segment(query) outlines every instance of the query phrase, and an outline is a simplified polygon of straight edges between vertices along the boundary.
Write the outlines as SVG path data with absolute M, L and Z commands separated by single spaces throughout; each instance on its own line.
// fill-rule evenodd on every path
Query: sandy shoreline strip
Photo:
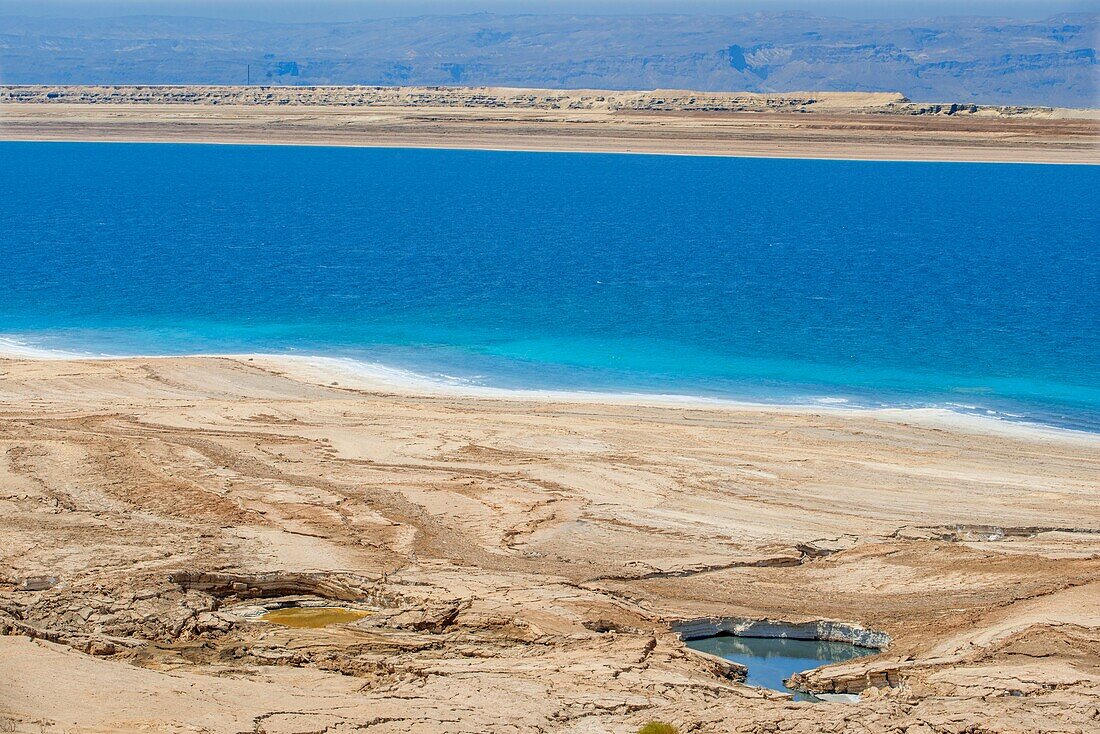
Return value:
M 618 93 L 535 90 L 431 90 L 414 95 L 402 89 L 385 90 L 392 98 L 345 101 L 338 91 L 316 88 L 271 94 L 315 95 L 308 104 L 291 95 L 290 104 L 245 103 L 248 90 L 225 88 L 57 88 L 62 101 L 45 101 L 46 88 L 2 88 L 12 101 L 0 101 L 0 141 L 136 142 L 420 148 L 537 152 L 622 153 L 704 156 L 952 162 L 1100 164 L 1100 112 L 1093 110 L 1029 110 L 1005 112 L 999 108 L 951 114 L 931 111 L 943 106 L 917 106 L 896 95 L 837 93 L 807 99 L 745 95 L 712 95 L 720 109 L 698 109 L 698 93 L 631 93 L 615 107 L 606 102 Z
M 1030 150 L 986 148 L 978 146 L 952 146 L 934 147 L 899 144 L 881 145 L 846 142 L 823 146 L 796 143 L 758 144 L 749 142 L 702 146 L 658 141 L 617 141 L 560 140 L 519 137 L 502 139 L 495 136 L 474 134 L 467 138 L 352 138 L 332 136 L 308 136 L 293 132 L 274 131 L 270 134 L 211 133 L 207 134 L 171 130 L 126 132 L 114 130 L 88 130 L 59 133 L 41 130 L 11 132 L 0 123 L 0 142 L 85 143 L 192 145 L 267 147 L 370 148 L 407 150 L 659 156 L 831 161 L 869 161 L 891 163 L 944 163 L 1063 165 L 1100 165 L 1100 149 L 1040 149 Z
M 172 355 L 100 355 L 39 348 L 10 338 L 0 337 L 0 359 L 24 359 L 68 362 L 141 360 L 166 361 L 195 358 L 228 360 L 254 366 L 320 386 L 338 386 L 345 389 L 418 398 L 458 398 L 512 403 L 585 405 L 622 408 L 662 408 L 802 415 L 826 415 L 838 418 L 867 419 L 933 427 L 973 434 L 1011 436 L 1100 446 L 1100 433 L 1095 433 L 963 412 L 937 407 L 862 407 L 830 402 L 782 403 L 764 403 L 728 398 L 658 393 L 502 388 L 438 379 L 400 368 L 347 358 L 263 353 Z

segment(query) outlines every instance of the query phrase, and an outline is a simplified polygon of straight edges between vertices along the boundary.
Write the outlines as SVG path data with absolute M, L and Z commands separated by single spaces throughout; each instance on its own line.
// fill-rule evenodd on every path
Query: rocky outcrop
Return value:
M 403 598 L 382 588 L 374 582 L 364 577 L 347 574 L 277 572 L 250 575 L 226 573 L 183 571 L 171 574 L 169 580 L 184 589 L 200 591 L 218 598 L 253 599 L 301 595 L 309 595 L 335 601 L 360 602 L 380 607 L 392 607 L 401 605 Z
M 774 638 L 844 642 L 875 649 L 884 649 L 890 644 L 890 637 L 884 632 L 868 629 L 858 625 L 829 620 L 820 620 L 804 622 L 792 622 L 777 620 L 736 617 L 713 617 L 673 622 L 671 626 L 684 640 L 697 639 L 725 634 L 743 637 Z
M 1032 538 L 1045 533 L 1056 533 L 1088 535 L 1099 535 L 1100 531 L 1092 528 L 1063 526 L 1059 527 L 1028 526 L 1022 527 L 969 524 L 961 524 L 950 526 L 907 526 L 899 528 L 892 537 L 903 539 L 914 539 L 918 540 L 931 539 L 949 542 L 996 542 L 1008 539 Z

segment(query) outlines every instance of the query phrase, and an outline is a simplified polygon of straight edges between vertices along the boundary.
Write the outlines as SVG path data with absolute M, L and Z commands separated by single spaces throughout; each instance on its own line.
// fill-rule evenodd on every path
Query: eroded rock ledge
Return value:
M 674 622 L 671 626 L 684 640 L 700 639 L 724 634 L 743 637 L 768 638 L 781 638 L 843 642 L 880 650 L 887 648 L 891 638 L 884 632 L 868 629 L 858 625 L 829 620 L 797 622 L 739 617 L 713 617 Z

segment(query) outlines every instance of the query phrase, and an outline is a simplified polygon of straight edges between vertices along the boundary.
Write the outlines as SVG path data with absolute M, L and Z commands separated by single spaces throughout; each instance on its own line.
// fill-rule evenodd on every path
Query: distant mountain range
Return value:
M 1067 14 L 1034 21 L 972 17 L 862 21 L 786 13 L 731 16 L 667 15 L 612 16 L 483 14 L 370 20 L 347 23 L 288 24 L 136 15 L 110 19 L 0 18 L 0 84 L 111 84 L 418 85 L 485 85 L 551 88 L 644 89 L 669 88 L 714 91 L 899 91 L 913 100 L 1081 107 L 1100 107 L 1100 74 L 1096 47 L 1100 32 L 1100 14 Z

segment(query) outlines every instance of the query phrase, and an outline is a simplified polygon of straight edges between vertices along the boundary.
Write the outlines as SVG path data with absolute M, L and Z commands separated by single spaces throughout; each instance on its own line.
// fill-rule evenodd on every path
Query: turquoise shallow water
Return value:
M 718 636 L 686 641 L 688 647 L 743 664 L 748 670 L 746 681 L 748 685 L 762 687 L 794 694 L 795 700 L 816 700 L 813 696 L 795 691 L 786 687 L 784 682 L 794 674 L 822 666 L 875 654 L 877 650 L 847 643 L 813 640 L 800 640 L 781 638 L 754 638 L 731 636 Z
M 0 143 L 0 333 L 49 348 L 128 354 L 255 351 L 344 356 L 492 386 L 673 393 L 773 402 L 814 402 L 874 406 L 934 406 L 1100 431 L 1100 220 L 1098 167 L 784 160 L 418 150 L 175 145 Z

